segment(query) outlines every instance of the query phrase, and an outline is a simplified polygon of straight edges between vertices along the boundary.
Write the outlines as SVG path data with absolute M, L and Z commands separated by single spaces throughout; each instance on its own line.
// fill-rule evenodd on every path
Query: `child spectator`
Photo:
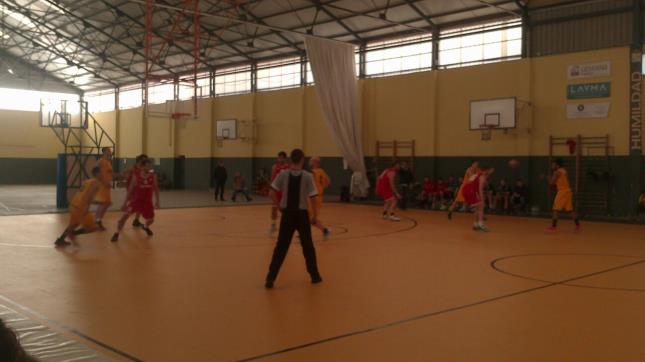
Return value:
M 443 179 L 439 178 L 436 183 L 435 190 L 435 195 L 434 202 L 436 205 L 437 201 L 440 205 L 439 206 L 442 210 L 446 207 L 445 206 L 444 202 L 447 191 L 447 185 L 444 181 Z
M 507 213 L 509 212 L 509 202 L 511 190 L 505 179 L 501 179 L 498 184 L 495 190 L 494 204 L 494 208 L 501 203 L 499 202 L 503 200 L 503 207 L 502 212 Z
M 517 179 L 515 184 L 511 191 L 510 202 L 515 212 L 520 213 L 525 213 L 527 205 L 528 197 L 528 189 L 524 183 L 522 179 Z
M 248 203 L 252 200 L 247 191 L 246 192 L 245 180 L 244 178 L 238 170 L 234 175 L 234 189 L 232 197 L 232 201 L 236 203 L 236 199 L 237 195 L 241 193 L 246 199 Z

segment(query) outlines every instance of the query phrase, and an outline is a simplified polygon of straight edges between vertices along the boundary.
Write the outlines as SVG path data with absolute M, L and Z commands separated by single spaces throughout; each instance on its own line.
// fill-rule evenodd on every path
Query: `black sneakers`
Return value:
M 70 246 L 71 244 L 71 243 L 67 241 L 63 238 L 58 238 L 55 242 L 55 246 L 58 247 L 63 247 Z

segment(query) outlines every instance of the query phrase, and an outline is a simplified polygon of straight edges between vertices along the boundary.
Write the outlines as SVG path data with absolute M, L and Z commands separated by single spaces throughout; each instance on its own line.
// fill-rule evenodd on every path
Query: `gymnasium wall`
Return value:
M 616 196 L 620 204 L 627 204 L 623 181 L 629 179 L 626 164 L 628 149 L 628 100 L 629 48 L 623 47 L 540 57 L 475 66 L 359 80 L 360 108 L 364 149 L 369 169 L 377 140 L 415 140 L 417 157 L 416 168 L 417 176 L 443 177 L 460 174 L 473 157 L 499 168 L 498 177 L 522 178 L 535 182 L 539 175 L 547 172 L 549 136 L 610 136 L 613 147 L 612 168 L 616 173 Z M 176 184 L 190 189 L 205 189 L 211 185 L 210 175 L 214 162 L 224 162 L 230 172 L 241 171 L 249 181 L 260 168 L 268 169 L 278 151 L 301 146 L 307 154 L 324 156 L 325 167 L 335 180 L 332 192 L 337 192 L 342 184 L 348 184 L 349 172 L 343 169 L 341 159 L 321 115 L 314 86 L 290 89 L 219 97 L 199 100 L 199 114 L 197 118 L 172 121 L 166 118 L 150 118 L 144 122 L 142 109 L 138 108 L 95 114 L 96 119 L 118 140 L 117 155 L 122 165 L 143 151 L 157 159 L 159 168 Z M 479 132 L 470 131 L 468 125 L 470 100 L 516 96 L 518 100 L 518 128 L 504 133 L 494 132 L 492 141 L 481 141 Z M 611 96 L 608 100 L 611 104 L 609 118 L 572 120 L 566 118 L 566 87 L 568 83 L 611 81 Z M 1 122 L 0 127 L 10 129 L 23 144 L 32 147 L 20 157 L 53 159 L 59 150 L 57 140 L 49 130 L 41 129 L 45 146 L 37 146 L 31 131 L 16 132 L 11 123 Z M 254 141 L 225 141 L 220 145 L 215 139 L 215 123 L 216 119 L 236 119 L 248 125 L 254 124 Z M 567 80 L 567 65 L 604 60 L 611 60 L 611 77 Z M 523 161 L 520 170 L 511 171 L 504 165 L 511 156 Z M 0 112 L 0 117 L 29 119 L 28 112 Z M 0 135 L 2 157 L 6 159 L 8 142 L 4 131 Z M 544 187 L 533 187 L 535 199 L 544 199 Z M 180 102 L 179 109 L 190 109 L 191 102 Z M 31 128 L 28 122 L 16 121 L 23 127 Z M 33 114 L 34 129 L 37 116 Z

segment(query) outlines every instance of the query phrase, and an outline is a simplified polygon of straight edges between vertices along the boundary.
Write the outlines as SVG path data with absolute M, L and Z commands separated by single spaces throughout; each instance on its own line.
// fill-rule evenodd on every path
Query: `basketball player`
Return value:
M 128 218 L 133 214 L 137 213 L 141 214 L 146 221 L 142 228 L 148 236 L 152 236 L 153 232 L 150 228 L 154 221 L 154 208 L 160 208 L 158 182 L 157 177 L 152 168 L 152 163 L 150 159 L 145 159 L 141 164 L 140 170 L 135 175 L 129 187 L 127 196 L 122 207 L 124 213 L 118 222 L 117 230 L 113 235 L 111 239 L 112 243 L 118 241 L 119 234 Z M 155 201 L 153 205 L 153 194 Z
M 494 172 L 494 168 L 489 168 L 483 167 L 476 173 L 470 176 L 462 187 L 464 202 L 472 208 L 475 208 L 473 230 L 487 232 L 490 230 L 485 226 L 484 221 L 485 195 L 484 191 L 487 184 L 489 176 Z
M 311 204 L 316 203 L 316 206 L 320 213 L 321 208 L 322 208 L 324 191 L 330 184 L 330 178 L 320 166 L 320 157 L 312 157 L 309 162 L 314 181 L 318 194 L 315 198 L 311 198 Z M 332 231 L 322 223 L 319 218 L 313 219 L 312 217 L 312 224 L 323 232 L 324 238 L 328 238 Z M 313 216 L 312 208 L 313 204 L 310 208 L 310 216 Z
M 102 150 L 102 156 L 98 163 L 100 170 L 99 178 L 100 182 L 100 187 L 93 203 L 98 203 L 98 207 L 96 211 L 96 223 L 99 230 L 105 230 L 101 220 L 112 203 L 111 198 L 111 191 L 113 179 L 112 154 L 110 147 L 104 147 Z
M 135 178 L 136 174 L 140 172 L 141 168 L 141 163 L 149 157 L 145 154 L 140 154 L 135 159 L 135 163 L 130 169 L 126 171 L 126 191 L 128 190 L 133 178 Z M 141 214 L 137 213 L 132 223 L 132 227 L 139 227 L 143 226 L 139 219 Z
M 100 174 L 100 168 L 95 166 L 92 170 L 92 178 L 85 181 L 79 190 L 72 199 L 69 208 L 69 214 L 70 216 L 68 225 L 63 233 L 55 242 L 56 247 L 70 246 L 69 242 L 65 240 L 68 236 L 73 242 L 78 232 L 77 227 L 82 226 L 83 232 L 91 232 L 97 228 L 93 216 L 89 210 L 91 203 L 99 191 L 101 182 L 98 178 Z
M 580 231 L 580 225 L 577 213 L 573 209 L 573 194 L 570 186 L 566 169 L 563 166 L 563 160 L 558 157 L 551 165 L 553 172 L 551 179 L 549 180 L 551 185 L 556 185 L 557 191 L 553 204 L 552 225 L 546 230 L 549 232 L 555 232 L 557 229 L 558 213 L 562 211 L 571 213 L 575 224 L 575 231 Z
M 456 196 L 453 202 L 448 210 L 448 219 L 452 219 L 452 213 L 459 204 L 465 202 L 463 194 L 463 188 L 470 178 L 472 176 L 480 171 L 479 161 L 473 160 L 470 167 L 466 169 L 463 179 L 462 185 L 460 186 Z
M 286 153 L 283 151 L 279 151 L 276 163 L 272 167 L 271 180 L 271 184 L 281 172 L 290 168 Z M 278 213 L 278 208 L 274 205 L 272 205 L 271 214 L 271 225 L 270 232 L 272 233 L 277 230 L 276 224 Z M 281 191 L 277 191 L 276 195 L 280 201 L 282 195 Z
M 280 173 L 272 183 L 270 193 L 275 207 L 280 209 L 282 214 L 281 218 L 278 238 L 266 278 L 265 288 L 269 289 L 273 288 L 275 280 L 288 251 L 294 232 L 298 231 L 307 267 L 312 283 L 320 283 L 322 279 L 317 268 L 316 255 L 311 234 L 311 224 L 316 224 L 318 216 L 318 205 L 312 201 L 311 220 L 308 211 L 308 204 L 307 199 L 315 198 L 318 194 L 312 174 L 303 170 L 304 160 L 304 152 L 299 149 L 294 149 L 290 156 L 292 164 L 291 169 Z M 278 198 L 278 192 L 282 192 L 282 198 Z
M 384 170 L 377 180 L 376 193 L 384 200 L 383 219 L 399 222 L 401 219 L 394 214 L 397 207 L 397 203 L 401 199 L 401 195 L 396 188 L 395 183 L 395 178 L 400 169 L 400 162 L 395 160 L 389 169 Z

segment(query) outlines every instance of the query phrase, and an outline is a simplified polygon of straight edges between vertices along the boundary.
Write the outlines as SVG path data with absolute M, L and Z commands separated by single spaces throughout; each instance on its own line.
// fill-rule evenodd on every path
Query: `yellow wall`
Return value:
M 417 156 L 476 156 L 547 155 L 549 136 L 602 136 L 608 133 L 617 156 L 628 153 L 628 48 L 615 48 L 436 71 L 421 72 L 405 75 L 367 79 L 359 82 L 360 113 L 364 148 L 366 156 L 375 155 L 375 141 L 415 140 Z M 274 157 L 278 151 L 302 146 L 308 155 L 340 156 L 322 117 L 314 86 L 291 89 L 221 97 L 200 100 L 198 119 L 171 120 L 167 118 L 151 118 L 144 122 L 142 108 L 95 114 L 95 116 L 111 135 L 117 135 L 118 156 L 132 158 L 143 151 L 156 158 L 183 155 L 190 157 Z M 3 111 L 0 131 L 0 153 L 6 157 L 13 154 L 23 157 L 53 157 L 61 149 L 51 130 L 38 128 L 37 113 Z M 518 128 L 505 133 L 495 131 L 491 142 L 480 141 L 481 132 L 469 131 L 469 102 L 473 100 L 515 96 L 518 100 Z M 566 118 L 566 84 L 611 81 L 612 93 L 609 99 L 590 99 L 585 102 L 611 101 L 610 118 L 570 120 Z M 602 60 L 611 60 L 611 77 L 567 80 L 567 65 Z M 215 139 L 215 122 L 222 119 L 236 119 L 246 125 L 237 131 L 250 135 L 254 128 L 255 140 L 224 141 L 220 147 Z M 191 112 L 191 102 L 180 102 L 178 110 Z M 167 111 L 166 105 L 156 105 L 152 110 Z
M 629 117 L 629 48 L 624 48 L 611 49 L 544 57 L 533 59 L 533 81 L 532 85 L 534 124 L 532 131 L 532 146 L 533 154 L 540 155 L 548 154 L 548 135 L 561 136 L 574 136 L 578 134 L 585 136 L 599 136 L 610 135 L 610 142 L 615 148 L 615 155 L 628 155 Z M 588 102 L 611 102 L 609 118 L 605 119 L 566 119 L 566 84 L 600 82 L 611 81 L 611 98 L 589 99 Z M 605 60 L 611 60 L 611 77 L 589 78 L 572 81 L 567 80 L 566 70 L 568 65 L 578 63 Z
M 63 147 L 61 142 L 50 128 L 44 127 L 40 127 L 39 120 L 39 112 L 31 112 L 2 110 L 0 113 L 0 157 L 5 158 L 55 158 L 58 153 L 63 152 Z

